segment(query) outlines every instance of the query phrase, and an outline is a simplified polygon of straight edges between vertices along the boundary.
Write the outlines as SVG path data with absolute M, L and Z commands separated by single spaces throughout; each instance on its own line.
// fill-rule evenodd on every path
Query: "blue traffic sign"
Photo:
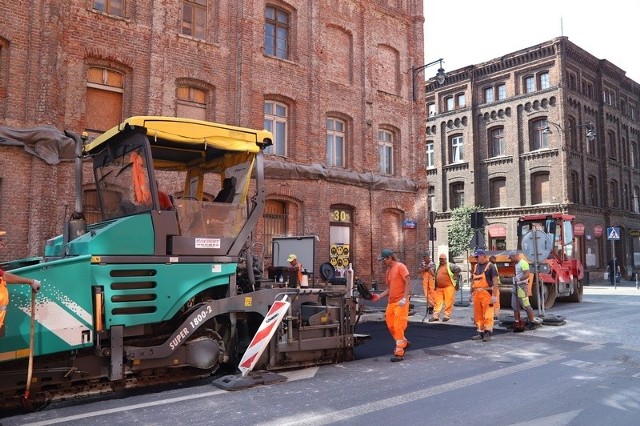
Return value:
M 607 239 L 610 240 L 619 240 L 620 238 L 620 227 L 608 227 L 607 230 Z

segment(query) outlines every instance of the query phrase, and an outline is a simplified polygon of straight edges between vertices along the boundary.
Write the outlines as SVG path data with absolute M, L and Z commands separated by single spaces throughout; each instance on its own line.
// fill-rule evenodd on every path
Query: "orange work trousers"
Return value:
M 455 291 L 455 286 L 451 285 L 446 287 L 439 287 L 435 289 L 434 299 L 435 299 L 434 303 L 433 318 L 439 318 L 440 311 L 444 308 L 444 316 L 451 319 L 456 289 Z
M 493 331 L 494 321 L 494 309 L 491 305 L 491 294 L 485 290 L 475 289 L 473 293 L 473 303 L 474 319 L 478 332 L 487 331 Z
M 495 295 L 496 297 L 496 301 L 493 308 L 494 310 L 494 318 L 498 319 L 500 312 L 500 291 L 498 290 Z
M 408 324 L 409 300 L 403 306 L 399 306 L 397 302 L 388 303 L 385 315 L 386 323 L 391 336 L 394 338 L 396 346 L 394 351 L 394 355 L 399 356 L 403 356 L 407 345 L 407 341 L 404 334 Z
M 434 307 L 436 302 L 434 295 L 435 297 L 435 285 L 433 279 L 427 280 L 423 280 L 423 291 L 429 307 Z

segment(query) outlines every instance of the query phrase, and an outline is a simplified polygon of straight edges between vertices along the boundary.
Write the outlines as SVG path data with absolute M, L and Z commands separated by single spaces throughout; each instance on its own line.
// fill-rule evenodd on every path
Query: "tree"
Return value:
M 458 256 L 470 249 L 470 242 L 474 235 L 474 231 L 471 227 L 471 213 L 477 211 L 481 210 L 481 207 L 475 206 L 462 206 L 451 211 L 451 223 L 448 230 L 448 242 L 450 254 L 452 256 Z

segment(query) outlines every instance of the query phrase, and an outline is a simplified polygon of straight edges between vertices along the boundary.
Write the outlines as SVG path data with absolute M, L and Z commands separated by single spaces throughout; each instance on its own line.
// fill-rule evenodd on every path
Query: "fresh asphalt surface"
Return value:
M 371 339 L 356 348 L 357 361 L 287 372 L 288 382 L 228 393 L 211 385 L 211 379 L 176 387 L 88 399 L 80 402 L 51 404 L 39 412 L 15 415 L 0 420 L 3 426 L 64 424 L 77 425 L 107 425 L 136 423 L 147 425 L 182 423 L 206 425 L 300 424 L 304 426 L 330 424 L 355 425 L 424 424 L 455 425 L 628 425 L 639 424 L 640 404 L 640 293 L 632 282 L 624 282 L 617 288 L 595 282 L 585 289 L 585 300 L 579 304 L 557 304 L 547 313 L 567 317 L 565 326 L 543 326 L 535 331 L 515 334 L 499 324 L 491 342 L 470 341 L 475 332 L 471 319 L 471 307 L 455 307 L 452 322 L 424 323 L 424 298 L 414 297 L 415 310 L 406 334 L 412 344 L 402 363 L 389 363 L 394 346 L 379 312 L 370 312 L 362 317 L 356 332 L 370 335 Z

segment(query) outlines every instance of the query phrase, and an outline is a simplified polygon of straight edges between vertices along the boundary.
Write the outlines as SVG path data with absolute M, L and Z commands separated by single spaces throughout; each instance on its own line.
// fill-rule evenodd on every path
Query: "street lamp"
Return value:
M 585 127 L 586 129 L 585 137 L 590 141 L 594 140 L 597 135 L 595 131 L 595 127 L 592 122 L 588 122 L 588 123 L 574 126 L 576 128 L 580 128 Z M 564 133 L 564 129 L 558 124 L 553 122 L 547 121 L 547 125 L 542 132 L 543 134 L 548 135 L 553 133 L 549 125 L 550 124 L 557 128 L 561 132 L 559 133 Z M 567 128 L 570 130 L 572 127 Z
M 434 211 L 430 209 L 429 214 L 429 239 L 431 242 L 431 259 L 435 261 L 435 249 L 434 245 L 437 238 L 436 233 L 436 229 L 434 226 L 435 222 L 437 218 L 437 212 Z
M 445 72 L 442 66 L 443 58 L 434 61 L 417 67 L 412 67 L 412 87 L 413 101 L 417 101 L 416 86 L 416 78 L 419 72 L 430 66 L 434 65 L 439 63 L 439 68 L 437 73 L 435 77 L 439 85 L 441 85 L 444 83 L 446 76 Z

